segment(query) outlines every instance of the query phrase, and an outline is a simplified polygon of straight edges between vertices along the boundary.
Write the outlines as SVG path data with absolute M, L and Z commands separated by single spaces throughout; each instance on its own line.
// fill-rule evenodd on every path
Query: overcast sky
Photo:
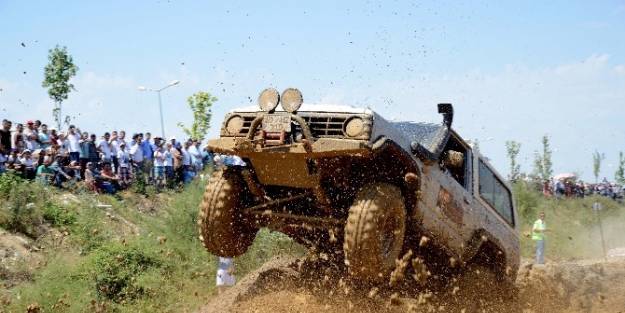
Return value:
M 63 108 L 85 130 L 100 132 L 112 129 L 160 131 L 156 94 L 137 90 L 138 85 L 158 88 L 175 79 L 182 83 L 163 92 L 166 134 L 182 137 L 177 122 L 189 123 L 192 116 L 185 103 L 187 97 L 198 90 L 209 91 L 218 97 L 211 135 L 215 137 L 225 111 L 250 104 L 264 87 L 274 86 L 281 90 L 291 86 L 301 89 L 307 103 L 331 103 L 370 107 L 389 119 L 440 122 L 435 103 L 452 102 L 456 107 L 455 128 L 467 139 L 478 139 L 482 150 L 502 173 L 509 173 L 504 143 L 507 139 L 521 142 L 522 171 L 530 171 L 533 151 L 538 149 L 543 133 L 552 139 L 555 172 L 579 172 L 587 181 L 592 179 L 592 154 L 596 149 L 607 156 L 602 176 L 613 178 L 619 150 L 625 152 L 625 1 L 435 1 L 422 2 L 382 1 L 312 1 L 303 6 L 302 1 L 225 1 L 218 3 L 187 1 L 0 1 L 0 117 L 18 121 L 40 119 L 52 124 L 52 104 L 41 84 L 48 49 L 57 44 L 66 46 L 80 69 L 73 82 L 76 86 Z

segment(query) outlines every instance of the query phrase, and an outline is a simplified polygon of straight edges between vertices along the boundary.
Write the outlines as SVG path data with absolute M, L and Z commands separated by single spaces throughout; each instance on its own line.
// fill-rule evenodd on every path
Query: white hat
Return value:
M 172 136 L 168 139 L 171 141 L 172 140 L 176 140 L 176 137 L 174 136 Z

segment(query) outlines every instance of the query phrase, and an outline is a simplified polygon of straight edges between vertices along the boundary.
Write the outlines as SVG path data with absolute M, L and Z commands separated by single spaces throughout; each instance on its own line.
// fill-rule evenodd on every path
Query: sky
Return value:
M 521 171 L 531 172 L 534 151 L 539 150 L 542 135 L 550 136 L 555 173 L 578 172 L 584 180 L 592 180 L 592 153 L 598 151 L 606 155 L 601 175 L 613 179 L 619 152 L 625 150 L 625 0 L 605 1 L 309 1 L 14 1 L 0 0 L 0 117 L 20 122 L 35 118 L 53 124 L 52 103 L 41 83 L 49 49 L 57 45 L 66 46 L 80 70 L 72 82 L 76 87 L 62 108 L 83 130 L 99 133 L 114 129 L 160 133 L 158 101 L 154 92 L 139 91 L 137 87 L 159 88 L 176 79 L 181 83 L 162 92 L 166 136 L 184 137 L 177 123 L 191 123 L 192 116 L 185 99 L 196 91 L 208 91 L 220 99 L 215 104 L 210 137 L 216 137 L 225 112 L 255 103 L 259 92 L 270 85 L 280 90 L 295 86 L 302 91 L 306 103 L 327 103 L 369 107 L 388 119 L 439 122 L 435 104 L 450 101 L 456 108 L 454 127 L 465 139 L 478 140 L 482 151 L 502 174 L 510 172 L 504 143 L 509 139 L 521 142 Z

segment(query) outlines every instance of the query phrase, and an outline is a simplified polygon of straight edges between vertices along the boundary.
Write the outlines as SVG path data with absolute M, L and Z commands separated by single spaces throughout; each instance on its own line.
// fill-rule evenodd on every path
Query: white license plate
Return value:
M 264 131 L 269 132 L 283 132 L 281 131 L 290 132 L 291 130 L 291 120 L 290 116 L 286 115 L 266 115 L 263 120 L 262 126 Z

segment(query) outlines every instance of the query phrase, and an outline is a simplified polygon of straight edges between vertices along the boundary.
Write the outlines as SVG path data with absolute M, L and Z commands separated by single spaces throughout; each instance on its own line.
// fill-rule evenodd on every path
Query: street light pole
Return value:
M 162 102 L 161 91 L 162 91 L 168 88 L 176 85 L 180 83 L 180 81 L 178 80 L 174 80 L 167 85 L 159 89 L 155 89 L 147 88 L 143 86 L 139 86 L 138 89 L 140 91 L 152 91 L 157 93 L 158 99 L 160 118 L 160 119 L 162 138 L 165 139 L 164 118 L 163 113 Z
M 161 94 L 161 90 L 159 90 L 158 92 L 157 90 L 159 106 L 160 118 L 161 129 L 162 135 L 162 139 L 165 140 L 166 140 L 164 127 L 164 121 L 162 103 Z

